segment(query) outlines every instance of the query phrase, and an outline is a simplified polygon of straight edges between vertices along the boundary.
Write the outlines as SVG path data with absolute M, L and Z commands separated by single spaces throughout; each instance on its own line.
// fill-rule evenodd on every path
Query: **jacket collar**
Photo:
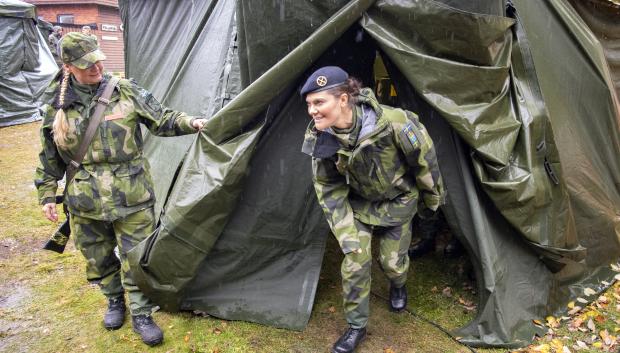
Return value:
M 62 106 L 59 104 L 61 83 L 62 83 L 62 69 L 55 78 L 57 84 L 54 93 L 53 107 L 56 109 L 67 109 L 74 105 L 75 102 L 79 102 L 80 100 L 78 95 L 73 88 L 71 84 L 68 85 L 65 95 L 64 103 Z M 103 77 L 95 94 L 95 97 L 99 97 L 103 94 L 103 90 L 104 90 L 110 78 L 109 74 L 105 73 Z

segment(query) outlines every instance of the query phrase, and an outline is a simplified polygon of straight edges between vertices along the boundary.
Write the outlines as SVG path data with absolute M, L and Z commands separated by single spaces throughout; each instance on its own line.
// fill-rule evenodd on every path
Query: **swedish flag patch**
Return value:
M 418 138 L 416 134 L 412 125 L 411 124 L 407 124 L 403 129 L 403 132 L 407 137 L 413 146 L 417 146 L 419 143 Z

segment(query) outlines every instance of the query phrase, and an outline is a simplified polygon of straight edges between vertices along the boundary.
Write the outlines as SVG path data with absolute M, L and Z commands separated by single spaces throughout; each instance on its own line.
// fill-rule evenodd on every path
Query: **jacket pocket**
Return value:
M 114 171 L 115 179 L 114 183 L 119 197 L 121 205 L 129 207 L 139 205 L 151 201 L 154 197 L 154 192 L 150 178 L 147 172 L 144 168 L 142 162 L 122 165 Z
M 73 179 L 69 184 L 67 192 L 68 202 L 68 206 L 78 211 L 85 212 L 89 212 L 94 210 L 97 208 L 99 201 L 96 181 L 92 175 L 87 171 L 81 168 L 75 175 Z

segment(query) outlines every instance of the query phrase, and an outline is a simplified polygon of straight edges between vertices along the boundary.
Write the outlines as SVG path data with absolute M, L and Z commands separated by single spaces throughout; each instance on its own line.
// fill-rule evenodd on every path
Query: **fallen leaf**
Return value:
M 220 335 L 222 332 L 223 331 L 218 328 L 214 328 L 216 329 L 213 329 L 213 333 L 217 335 Z
M 449 287 L 445 287 L 442 291 L 442 295 L 446 297 L 452 297 L 452 289 Z
M 587 323 L 587 327 L 590 331 L 594 332 L 596 329 L 594 322 L 593 323 L 592 319 L 589 319 Z
M 546 319 L 546 325 L 550 328 L 556 328 L 560 326 L 560 325 L 556 318 L 552 316 L 548 316 Z
M 597 316 L 601 314 L 596 310 L 590 310 L 585 313 L 586 317 L 592 317 L 592 318 Z
M 384 348 L 383 352 L 386 353 L 395 353 L 395 352 L 391 347 L 387 347 L 385 348 Z
M 556 338 L 550 342 L 550 344 L 551 348 L 556 352 L 560 351 L 562 350 L 564 346 L 560 340 Z
M 539 320 L 533 320 L 534 323 L 538 326 L 542 327 L 545 325 Z
M 583 322 L 583 319 L 579 318 L 575 318 L 570 324 L 569 327 L 577 328 L 581 326 Z
M 595 341 L 592 345 L 593 347 L 598 348 L 602 348 L 603 344 L 602 342 L 598 341 L 596 343 Z
M 617 344 L 618 337 L 616 336 L 610 335 L 609 337 L 611 341 L 610 347 L 611 346 L 613 346 Z
M 606 304 L 609 303 L 609 299 L 606 296 L 602 295 L 598 298 L 598 302 L 602 304 Z
M 584 295 L 589 296 L 591 296 L 597 293 L 592 289 L 588 287 L 584 289 Z M 620 276 L 620 274 L 618 275 L 616 276 Z
M 579 302 L 585 304 L 589 303 L 589 301 L 583 298 L 580 297 L 576 299 Z
M 438 288 L 437 286 L 433 286 L 431 289 L 432 294 L 433 293 L 437 293 L 438 292 Z
M 595 317 L 594 316 L 594 320 L 598 323 L 603 323 L 607 320 L 606 319 L 603 315 L 599 315 Z
M 620 272 L 620 267 L 616 264 L 612 264 L 614 263 L 610 264 L 612 270 L 616 272 Z
M 610 286 L 612 284 L 606 281 L 602 281 L 601 283 L 606 286 Z
M 614 276 L 614 278 L 616 281 L 620 281 L 620 274 L 618 274 Z
M 604 343 L 609 346 L 613 343 L 612 339 L 609 334 L 607 330 L 606 329 L 599 332 L 599 335 Z
M 576 302 L 572 301 L 568 303 L 567 306 L 569 309 L 573 309 L 575 307 L 575 303 Z
M 463 306 L 463 308 L 467 311 L 474 311 L 476 310 L 476 306 L 472 301 L 466 300 L 461 297 L 459 297 L 458 300 L 459 304 Z
M 466 310 L 464 311 L 471 312 L 476 311 L 477 307 L 476 305 L 472 305 L 470 306 L 464 306 L 462 307 Z
M 568 311 L 569 316 L 570 315 L 574 315 L 583 309 L 582 308 L 581 306 L 575 306 L 574 308 Z

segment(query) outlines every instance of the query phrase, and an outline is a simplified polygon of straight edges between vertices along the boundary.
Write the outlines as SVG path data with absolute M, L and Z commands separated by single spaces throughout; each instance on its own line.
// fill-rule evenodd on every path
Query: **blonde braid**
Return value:
M 66 92 L 68 85 L 70 74 L 69 70 L 65 67 L 63 71 L 63 78 L 61 84 L 59 98 L 59 104 L 60 108 L 57 110 L 52 127 L 53 127 L 53 138 L 55 143 L 59 148 L 66 149 L 69 144 L 69 140 L 68 135 L 70 131 L 71 127 L 66 116 L 65 112 L 63 108 Z

